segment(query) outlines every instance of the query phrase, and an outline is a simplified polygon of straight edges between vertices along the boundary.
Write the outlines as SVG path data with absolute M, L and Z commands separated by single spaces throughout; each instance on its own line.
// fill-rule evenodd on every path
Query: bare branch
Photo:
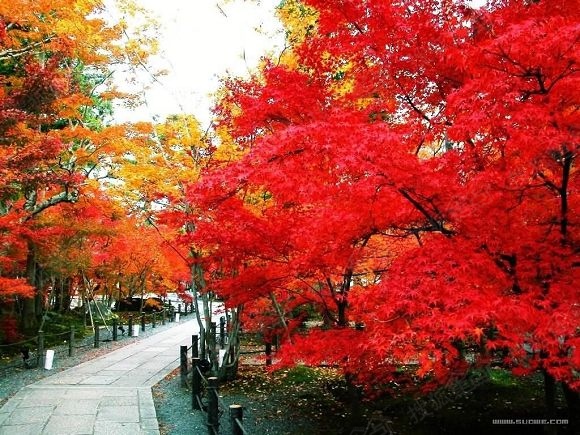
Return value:
M 52 34 L 39 41 L 30 44 L 26 46 L 19 49 L 10 49 L 0 52 L 0 61 L 4 60 L 13 59 L 24 55 L 35 50 L 44 45 L 52 41 L 56 36 L 55 34 Z
M 455 234 L 454 231 L 448 229 L 440 219 L 439 221 L 440 216 L 435 217 L 435 216 L 413 197 L 410 194 L 406 189 L 400 188 L 399 191 L 418 211 L 426 217 L 428 221 L 433 227 L 444 235 L 449 237 Z M 441 213 L 436 213 L 439 215 Z
M 25 222 L 31 219 L 36 215 L 40 213 L 46 209 L 51 207 L 60 203 L 75 203 L 78 199 L 78 193 L 76 190 L 71 192 L 67 189 L 60 193 L 55 195 L 48 199 L 39 203 L 35 203 L 26 209 L 31 213 L 24 219 L 24 223 Z

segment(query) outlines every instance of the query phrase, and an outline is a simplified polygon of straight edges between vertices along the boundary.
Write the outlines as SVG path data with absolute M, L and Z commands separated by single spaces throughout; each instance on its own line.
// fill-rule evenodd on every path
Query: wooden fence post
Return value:
M 192 357 L 195 358 L 199 357 L 199 340 L 198 335 L 192 335 Z
M 271 366 L 272 364 L 272 345 L 270 342 L 266 342 L 265 344 L 266 364 L 267 366 Z
M 69 357 L 72 357 L 74 352 L 74 348 L 75 332 L 74 326 L 71 326 L 70 329 L 69 338 L 68 349 L 68 353 Z
M 243 435 L 244 433 L 242 428 L 243 422 L 243 407 L 237 404 L 233 404 L 229 406 L 230 412 L 230 422 L 232 430 L 232 435 Z
M 165 325 L 166 323 L 166 308 L 164 307 L 162 311 L 162 325 Z
M 118 320 L 114 318 L 112 321 L 112 339 L 113 341 L 117 341 L 118 335 Z
M 181 383 L 181 387 L 186 387 L 187 385 L 187 371 L 188 370 L 187 363 L 187 350 L 188 350 L 187 346 L 181 344 L 180 349 L 180 367 Z
M 143 333 L 146 329 L 146 322 L 145 315 L 143 314 L 141 314 L 141 330 Z
M 152 315 L 152 328 L 156 328 L 156 314 L 153 310 Z
M 133 336 L 133 315 L 129 315 L 128 318 L 128 336 L 131 337 Z
M 225 317 L 221 315 L 220 320 L 219 330 L 220 340 L 220 349 L 224 349 L 225 347 Z
M 200 358 L 203 360 L 207 359 L 206 358 L 206 336 L 205 329 L 204 329 L 200 331 Z
M 201 375 L 198 368 L 200 359 L 195 356 L 192 360 L 192 410 L 201 410 L 200 402 L 201 384 Z
M 94 348 L 99 348 L 100 346 L 100 327 L 97 325 L 95 325 L 94 330 Z
M 207 419 L 208 433 L 210 435 L 219 435 L 219 415 L 218 392 L 218 377 L 209 377 L 208 380 L 207 392 L 208 396 L 208 409 L 207 411 L 208 415 Z

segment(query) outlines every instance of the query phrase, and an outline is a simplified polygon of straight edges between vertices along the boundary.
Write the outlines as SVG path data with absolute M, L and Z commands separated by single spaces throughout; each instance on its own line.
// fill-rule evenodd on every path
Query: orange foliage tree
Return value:
M 36 309 L 42 296 L 38 278 L 38 249 L 39 235 L 36 231 L 37 217 L 46 210 L 61 204 L 77 202 L 87 187 L 104 175 L 112 156 L 121 154 L 114 141 L 125 132 L 121 127 L 106 128 L 105 120 L 110 113 L 111 99 L 122 96 L 111 91 L 109 65 L 122 62 L 142 63 L 154 46 L 144 37 L 139 44 L 127 38 L 127 24 L 122 21 L 110 25 L 103 17 L 104 4 L 100 2 L 75 0 L 29 2 L 17 0 L 0 4 L 0 169 L 1 263 L 0 274 L 2 281 L 0 296 L 4 302 L 9 302 L 13 296 L 25 297 L 20 314 L 25 328 L 33 328 L 40 313 Z M 132 7 L 124 7 L 126 14 L 138 11 Z M 24 284 L 17 277 L 26 277 L 29 284 Z M 30 298 L 31 294 L 37 297 L 36 304 Z

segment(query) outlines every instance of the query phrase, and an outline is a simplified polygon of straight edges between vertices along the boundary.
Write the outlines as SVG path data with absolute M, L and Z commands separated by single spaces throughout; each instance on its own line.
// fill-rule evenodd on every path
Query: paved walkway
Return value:
M 153 401 L 151 388 L 179 365 L 179 345 L 191 345 L 191 335 L 197 332 L 197 324 L 193 319 L 121 348 L 95 359 L 45 378 L 22 389 L 0 408 L 0 435 L 66 435 L 70 434 L 121 435 L 159 435 L 159 428 Z

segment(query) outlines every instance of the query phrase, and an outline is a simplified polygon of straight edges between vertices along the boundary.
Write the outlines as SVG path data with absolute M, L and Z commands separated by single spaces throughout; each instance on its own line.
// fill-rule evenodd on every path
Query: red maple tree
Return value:
M 286 361 L 335 362 L 369 386 L 401 379 L 400 364 L 414 364 L 406 380 L 440 383 L 472 366 L 488 364 L 495 357 L 518 373 L 539 369 L 576 391 L 580 386 L 579 320 L 577 279 L 580 271 L 578 236 L 578 56 L 576 47 L 580 33 L 577 8 L 571 11 L 569 1 L 497 1 L 478 11 L 451 2 L 303 1 L 318 14 L 317 29 L 292 49 L 296 62 L 289 66 L 268 62 L 252 80 L 228 80 L 216 115 L 246 154 L 240 161 L 214 169 L 190 195 L 190 200 L 208 211 L 197 227 L 195 242 L 206 249 L 213 288 L 233 303 L 260 301 L 274 294 L 271 320 L 287 330 L 295 307 L 308 303 L 319 310 L 329 330 L 315 331 L 286 345 Z M 353 321 L 365 323 L 364 332 L 351 329 Z M 320 340 L 333 340 L 332 350 Z

